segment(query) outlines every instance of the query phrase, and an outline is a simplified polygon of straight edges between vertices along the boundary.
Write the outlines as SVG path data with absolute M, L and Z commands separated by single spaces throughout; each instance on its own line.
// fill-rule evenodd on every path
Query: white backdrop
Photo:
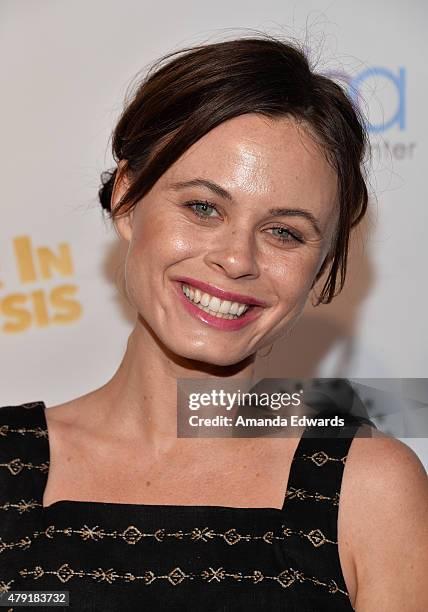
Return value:
M 0 59 L 2 71 L 1 120 L 0 333 L 0 405 L 42 400 L 49 406 L 77 397 L 107 382 L 119 364 L 134 317 L 116 288 L 115 279 L 123 257 L 114 231 L 103 218 L 96 198 L 100 172 L 113 164 L 108 148 L 111 131 L 121 110 L 126 89 L 135 75 L 159 56 L 188 45 L 250 34 L 245 27 L 304 40 L 320 72 L 331 72 L 353 86 L 369 119 L 373 149 L 370 214 L 353 241 L 346 289 L 330 306 L 308 307 L 286 345 L 278 346 L 260 365 L 260 374 L 275 377 L 298 376 L 341 376 L 369 378 L 428 377 L 426 264 L 428 260 L 425 147 L 428 135 L 425 108 L 427 86 L 426 35 L 428 5 L 421 0 L 399 3 L 343 0 L 253 1 L 155 3 L 139 0 L 75 0 L 1 1 L 0 6 Z M 405 439 L 428 466 L 427 438 Z

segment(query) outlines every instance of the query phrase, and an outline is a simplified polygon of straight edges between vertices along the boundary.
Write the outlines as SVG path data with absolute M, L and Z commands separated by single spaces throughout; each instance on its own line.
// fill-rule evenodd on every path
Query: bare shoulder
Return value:
M 346 530 L 346 541 L 355 567 L 356 587 L 355 608 L 357 612 L 370 612 L 381 608 L 393 612 L 415 611 L 428 609 L 428 595 L 424 578 L 428 564 L 428 479 L 424 466 L 414 451 L 407 444 L 364 425 L 353 440 L 347 457 L 342 486 L 341 505 L 342 520 Z
M 422 481 L 426 481 L 426 471 L 419 458 L 410 446 L 401 441 L 367 425 L 363 425 L 359 429 L 350 447 L 347 463 L 352 461 L 352 471 L 359 475 L 368 470 L 372 479 L 379 478 L 379 485 L 387 484 L 388 477 L 409 479 L 409 477 L 422 478 Z
M 347 459 L 347 464 L 352 464 L 350 471 L 355 479 L 353 485 L 366 490 L 367 486 L 372 493 L 389 488 L 393 482 L 404 487 L 395 491 L 396 495 L 405 494 L 421 496 L 427 493 L 428 481 L 424 466 L 412 448 L 397 438 L 389 436 L 374 428 L 365 425 L 360 427 L 350 447 Z
M 103 399 L 99 399 L 99 390 L 97 389 L 88 393 L 57 405 L 51 406 L 46 408 L 47 419 L 55 425 L 71 426 L 73 425 L 78 426 L 88 422 L 95 418 Z
M 99 402 L 94 401 L 95 397 L 94 391 L 90 393 L 63 403 L 52 406 L 46 408 L 45 415 L 48 428 L 51 447 L 64 447 L 67 445 L 80 445 L 86 438 L 92 439 L 94 429 L 93 424 L 97 419 Z

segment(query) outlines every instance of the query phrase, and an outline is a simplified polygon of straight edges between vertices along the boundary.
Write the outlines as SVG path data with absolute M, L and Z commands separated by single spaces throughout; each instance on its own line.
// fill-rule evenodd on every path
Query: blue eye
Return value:
M 278 235 L 276 236 L 279 241 L 283 243 L 298 242 L 303 243 L 303 240 L 298 236 L 286 228 L 279 226 L 278 227 L 268 228 L 271 230 L 280 230 L 285 233 L 284 234 Z
M 206 219 L 210 218 L 213 215 L 205 214 L 201 209 L 193 208 L 194 207 L 202 207 L 209 212 L 213 210 L 218 211 L 215 205 L 209 202 L 204 200 L 205 201 L 193 200 L 195 201 L 190 201 L 185 204 L 185 206 L 190 208 L 199 218 Z

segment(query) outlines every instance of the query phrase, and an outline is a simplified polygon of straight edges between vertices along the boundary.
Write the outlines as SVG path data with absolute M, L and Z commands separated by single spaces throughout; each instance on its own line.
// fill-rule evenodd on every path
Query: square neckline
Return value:
M 301 435 L 293 454 L 288 475 L 284 496 L 281 508 L 265 507 L 246 507 L 215 505 L 162 504 L 155 504 L 100 501 L 63 499 L 55 501 L 47 506 L 43 506 L 43 499 L 49 475 L 51 454 L 50 449 L 49 430 L 45 412 L 48 410 L 44 401 L 39 401 L 36 405 L 39 410 L 40 417 L 43 429 L 47 432 L 46 438 L 47 450 L 47 460 L 49 467 L 44 480 L 43 489 L 41 496 L 42 512 L 48 512 L 63 508 L 71 505 L 90 506 L 96 506 L 100 508 L 131 509 L 151 509 L 155 511 L 166 510 L 174 510 L 200 512 L 204 511 L 225 512 L 235 513 L 243 512 L 264 513 L 283 514 L 287 505 L 287 494 L 292 477 L 296 464 L 296 459 L 301 450 L 309 430 L 309 426 L 305 427 Z

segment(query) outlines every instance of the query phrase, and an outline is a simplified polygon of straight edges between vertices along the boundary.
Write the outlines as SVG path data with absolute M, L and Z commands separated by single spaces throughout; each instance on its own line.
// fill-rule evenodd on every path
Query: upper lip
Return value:
M 240 294 L 233 292 L 224 290 L 205 282 L 188 277 L 180 277 L 175 279 L 175 280 L 202 290 L 202 291 L 217 297 L 223 300 L 227 300 L 233 302 L 237 302 L 257 306 L 266 307 L 266 302 L 245 294 Z

